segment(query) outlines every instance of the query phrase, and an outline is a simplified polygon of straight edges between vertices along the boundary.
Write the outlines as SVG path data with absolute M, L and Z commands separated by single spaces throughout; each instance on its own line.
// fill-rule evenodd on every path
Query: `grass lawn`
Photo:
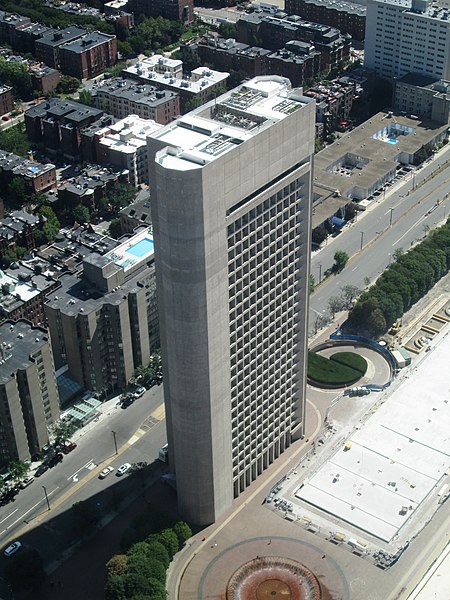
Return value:
M 319 383 L 338 386 L 348 384 L 355 382 L 364 375 L 367 369 L 367 363 L 363 357 L 351 352 L 340 352 L 333 355 L 329 359 L 315 353 L 309 352 L 308 361 L 308 378 Z

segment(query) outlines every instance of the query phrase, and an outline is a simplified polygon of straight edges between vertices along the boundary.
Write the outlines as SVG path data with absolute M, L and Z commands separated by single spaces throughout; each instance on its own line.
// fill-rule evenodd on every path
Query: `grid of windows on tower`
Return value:
M 298 424 L 297 387 L 295 367 L 299 332 L 296 327 L 300 305 L 300 281 L 301 258 L 308 250 L 302 238 L 303 205 L 302 188 L 307 181 L 297 178 L 275 194 L 261 202 L 228 226 L 228 252 L 231 382 L 234 496 L 236 497 L 291 444 L 291 432 Z

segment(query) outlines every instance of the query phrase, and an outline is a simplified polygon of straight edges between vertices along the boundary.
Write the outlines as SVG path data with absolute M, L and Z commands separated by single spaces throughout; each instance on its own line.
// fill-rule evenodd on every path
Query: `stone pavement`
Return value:
M 229 578 L 237 567 L 259 555 L 284 556 L 291 553 L 290 557 L 300 562 L 308 560 L 315 570 L 320 566 L 321 577 L 327 577 L 327 587 L 341 591 L 345 589 L 345 580 L 341 576 L 337 577 L 338 567 L 328 562 L 325 570 L 325 563 L 321 558 L 323 551 L 307 544 L 302 545 L 293 537 L 292 523 L 285 522 L 276 514 L 261 508 L 265 498 L 271 487 L 297 464 L 303 454 L 310 450 L 312 440 L 321 430 L 323 416 L 311 403 L 307 403 L 306 434 L 305 439 L 294 444 L 235 501 L 232 508 L 218 521 L 193 537 L 169 569 L 167 589 L 169 600 L 192 600 L 199 598 L 221 598 Z

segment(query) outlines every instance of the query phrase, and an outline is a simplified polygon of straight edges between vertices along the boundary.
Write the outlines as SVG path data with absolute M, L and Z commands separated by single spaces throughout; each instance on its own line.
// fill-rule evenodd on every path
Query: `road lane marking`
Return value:
M 8 515 L 3 519 L 0 522 L 1 523 L 2 523 L 6 520 L 10 518 L 14 513 L 18 511 L 18 509 L 15 509 L 13 512 Z
M 38 502 L 29 509 L 24 513 L 15 521 L 9 525 L 6 529 L 10 528 L 18 522 L 23 521 L 25 516 L 30 512 L 40 505 L 46 502 L 45 498 L 44 498 Z M 49 492 L 47 492 L 47 496 L 49 497 L 55 492 L 59 489 L 59 486 L 53 490 Z
M 82 470 L 85 468 L 89 468 L 89 466 L 93 464 L 93 459 L 89 459 L 87 463 L 81 467 L 66 479 L 69 481 L 75 476 Z

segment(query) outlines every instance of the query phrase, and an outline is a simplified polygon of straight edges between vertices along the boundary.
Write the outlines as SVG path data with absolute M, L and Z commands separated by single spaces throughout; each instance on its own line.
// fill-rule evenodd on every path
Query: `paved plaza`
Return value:
M 450 354 L 450 337 L 447 333 L 414 370 L 413 377 L 407 377 L 389 396 L 384 404 L 358 429 L 349 437 L 338 451 L 295 494 L 298 499 L 305 501 L 382 540 L 390 543 L 409 520 L 413 520 L 417 508 L 426 500 L 436 508 L 438 501 L 437 493 L 449 467 L 450 441 L 448 426 L 450 419 L 450 374 L 448 370 L 448 358 Z

